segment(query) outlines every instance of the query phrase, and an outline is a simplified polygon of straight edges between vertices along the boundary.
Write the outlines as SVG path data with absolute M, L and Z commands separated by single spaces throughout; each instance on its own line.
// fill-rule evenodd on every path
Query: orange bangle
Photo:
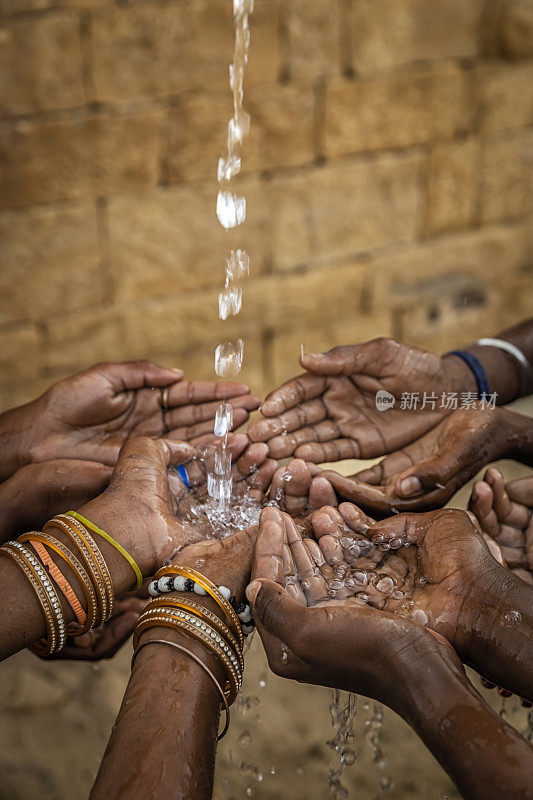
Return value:
M 86 614 L 72 587 L 59 568 L 55 563 L 42 543 L 34 540 L 30 542 L 45 566 L 48 567 L 48 571 L 67 601 L 75 615 L 79 624 L 83 626 L 87 618 Z

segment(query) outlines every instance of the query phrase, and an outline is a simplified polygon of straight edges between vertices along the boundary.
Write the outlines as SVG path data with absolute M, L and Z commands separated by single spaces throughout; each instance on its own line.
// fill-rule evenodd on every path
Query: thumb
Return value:
M 184 442 L 140 436 L 128 439 L 124 444 L 119 454 L 111 482 L 114 487 L 126 485 L 146 488 L 148 483 L 154 491 L 160 493 L 168 491 L 168 484 L 167 471 L 168 467 L 184 463 L 194 457 L 195 451 L 192 446 Z
M 438 489 L 445 489 L 450 482 L 459 477 L 463 470 L 462 459 L 458 457 L 457 453 L 448 448 L 439 450 L 430 457 L 421 461 L 397 475 L 394 481 L 394 489 L 398 497 L 405 498 L 413 497 L 424 492 L 428 492 Z M 454 487 L 450 486 L 450 490 Z
M 301 356 L 300 363 L 308 371 L 318 375 L 339 376 L 359 373 L 374 375 L 380 374 L 382 367 L 394 360 L 399 344 L 393 340 L 382 338 L 359 344 L 338 346 L 323 354 L 309 353 Z
M 248 586 L 246 590 L 246 596 L 251 605 L 255 621 L 259 628 L 271 634 L 277 638 L 290 644 L 295 632 L 300 626 L 302 617 L 307 609 L 288 595 L 285 589 L 275 582 L 267 579 L 255 579 Z

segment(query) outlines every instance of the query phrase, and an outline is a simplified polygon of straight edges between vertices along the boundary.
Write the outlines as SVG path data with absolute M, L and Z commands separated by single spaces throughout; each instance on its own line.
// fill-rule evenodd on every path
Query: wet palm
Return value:
M 409 653 L 409 666 L 437 657 L 455 668 L 460 667 L 456 654 L 446 642 L 408 619 L 371 606 L 354 595 L 355 588 L 332 592 L 330 568 L 315 540 L 302 535 L 294 520 L 274 507 L 263 510 L 254 556 L 252 581 L 246 593 L 253 607 L 254 617 L 272 669 L 279 675 L 310 683 L 346 689 L 380 700 L 401 712 L 410 689 L 395 683 L 396 669 L 400 670 L 404 654 Z M 367 560 L 380 559 L 382 554 L 367 541 Z
M 139 435 L 160 436 L 198 443 L 199 437 L 204 437 L 212 432 L 215 413 L 221 399 L 227 398 L 234 406 L 234 426 L 240 426 L 248 417 L 249 411 L 258 407 L 258 401 L 244 384 L 183 381 L 183 371 L 165 369 L 149 362 L 128 362 L 117 364 L 101 364 L 55 384 L 40 398 L 28 407 L 28 431 L 32 461 L 40 461 L 61 458 L 88 459 L 113 466 L 126 437 Z M 168 412 L 162 408 L 162 389 L 167 393 Z
M 308 372 L 292 379 L 268 396 L 260 408 L 265 419 L 250 424 L 249 433 L 253 441 L 268 441 L 273 457 L 281 458 L 293 455 L 315 463 L 353 458 L 370 458 L 392 452 L 420 437 L 450 412 L 440 406 L 440 398 L 443 393 L 469 389 L 462 365 L 453 358 L 442 358 L 422 349 L 408 347 L 390 339 L 377 339 L 364 344 L 338 347 L 323 355 L 308 354 L 300 359 Z M 400 408 L 403 393 L 418 393 L 420 403 L 425 395 L 434 397 L 434 408 L 427 404 L 424 409 Z M 382 411 L 377 409 L 376 398 L 379 391 L 392 395 L 394 406 Z

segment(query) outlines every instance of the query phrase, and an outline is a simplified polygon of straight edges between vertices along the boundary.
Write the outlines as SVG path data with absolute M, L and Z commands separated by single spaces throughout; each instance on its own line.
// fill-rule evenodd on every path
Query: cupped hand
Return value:
M 196 457 L 185 466 L 189 487 L 186 486 L 178 472 L 171 470 L 169 476 L 171 491 L 177 505 L 177 514 L 180 519 L 191 521 L 202 528 L 207 536 L 218 535 L 220 526 L 224 528 L 223 534 L 235 529 L 235 525 L 240 528 L 237 511 L 244 505 L 250 511 L 254 506 L 257 510 L 257 520 L 267 490 L 277 467 L 277 462 L 269 458 L 268 447 L 262 443 L 252 443 L 246 434 L 229 434 L 227 438 L 227 447 L 232 459 L 232 495 L 229 511 L 218 520 L 218 515 L 209 517 L 206 512 L 209 501 L 207 486 L 207 473 L 213 471 L 217 445 L 213 443 L 197 448 Z M 212 500 L 209 507 L 214 510 L 214 504 Z
M 325 560 L 336 572 L 346 565 L 351 569 L 341 581 L 356 581 L 359 598 L 376 608 L 401 615 L 429 628 L 448 640 L 461 658 L 490 680 L 526 697 L 530 697 L 529 666 L 532 650 L 528 619 L 531 607 L 531 590 L 502 565 L 498 547 L 492 542 L 488 543 L 472 524 L 466 512 L 450 509 L 418 514 L 403 514 L 375 523 L 354 505 L 345 502 L 337 509 L 326 507 L 313 515 L 312 522 Z M 524 623 L 515 628 L 515 617 Z
M 59 459 L 23 466 L 0 485 L 0 544 L 31 529 L 40 530 L 47 520 L 57 514 L 72 509 L 76 510 L 104 491 L 108 484 L 112 474 L 112 469 L 100 463 L 80 460 Z
M 462 672 L 461 664 L 450 645 L 441 638 L 408 619 L 374 608 L 353 596 L 353 591 L 346 588 L 342 594 L 332 593 L 328 572 L 324 573 L 325 560 L 315 540 L 302 537 L 297 525 L 287 514 L 271 507 L 263 509 L 252 569 L 252 581 L 247 590 L 247 597 L 251 603 L 255 621 L 267 654 L 270 666 L 277 674 L 303 682 L 349 690 L 383 702 L 404 715 L 411 702 L 413 686 L 405 677 L 419 668 L 429 669 L 432 663 L 444 663 L 455 672 Z
M 471 377 L 464 365 L 457 357 L 441 357 L 421 349 L 407 346 L 390 339 L 381 338 L 362 344 L 337 347 L 325 354 L 307 354 L 299 360 L 307 372 L 292 379 L 270 394 L 260 408 L 265 419 L 250 424 L 249 434 L 254 441 L 268 442 L 273 458 L 293 456 L 316 463 L 353 458 L 371 458 L 395 451 L 423 435 L 450 412 L 440 402 L 442 393 L 472 390 Z M 418 393 L 419 407 L 424 395 L 433 397 L 434 409 L 427 402 L 425 408 L 410 410 L 400 408 L 403 393 Z M 376 394 L 381 390 L 392 396 L 395 405 L 381 412 L 376 405 Z
M 421 437 L 386 457 L 374 466 L 348 477 L 343 476 L 333 470 L 320 471 L 318 467 L 311 465 L 311 475 L 327 479 L 335 491 L 338 502 L 347 501 L 360 505 L 380 516 L 387 515 L 397 511 L 415 511 L 432 510 L 444 506 L 459 488 L 467 482 L 486 464 L 504 456 L 509 445 L 506 417 L 510 412 L 500 408 L 488 408 L 479 403 L 471 408 L 458 409 Z
M 33 462 L 61 458 L 87 459 L 114 466 L 120 448 L 128 436 L 146 435 L 193 441 L 212 432 L 216 409 L 225 398 L 234 408 L 234 428 L 246 422 L 250 411 L 258 407 L 259 401 L 244 384 L 184 381 L 182 370 L 162 368 L 150 362 L 101 363 L 55 384 L 40 398 L 25 408 L 27 420 L 25 436 Z
M 143 437 L 127 439 L 121 450 L 108 488 L 96 498 L 79 509 L 79 513 L 112 536 L 127 550 L 137 563 L 144 577 L 151 575 L 175 552 L 189 543 L 202 538 L 202 532 L 189 523 L 180 520 L 176 517 L 177 506 L 169 487 L 168 468 L 188 461 L 196 455 L 194 448 L 189 443 Z M 120 596 L 134 584 L 134 577 L 131 568 L 123 557 L 104 540 L 99 539 L 98 543 L 110 568 L 116 594 Z
M 475 518 L 475 524 L 481 532 L 493 538 L 499 545 L 506 563 L 513 572 L 529 584 L 533 584 L 533 475 L 505 483 L 502 473 L 497 468 L 489 468 L 482 479 L 474 484 L 468 508 Z

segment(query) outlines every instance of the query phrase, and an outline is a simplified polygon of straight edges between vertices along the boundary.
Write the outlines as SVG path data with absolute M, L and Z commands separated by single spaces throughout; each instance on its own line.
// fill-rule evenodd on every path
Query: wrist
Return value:
M 449 392 L 459 394 L 463 392 L 477 392 L 477 386 L 475 378 L 472 372 L 465 362 L 456 355 L 446 354 L 441 357 L 441 361 L 445 378 L 445 383 L 448 387 Z
M 39 418 L 39 399 L 0 415 L 0 451 L 2 455 L 0 462 L 0 480 L 5 480 L 22 467 L 32 462 L 34 449 L 39 444 L 39 438 L 35 430 L 35 420 Z
M 522 463 L 533 465 L 533 420 L 530 418 L 507 409 L 500 409 L 507 436 L 506 456 Z
M 491 393 L 497 393 L 496 401 L 497 405 L 503 405 L 517 398 L 520 394 L 520 388 L 521 380 L 519 366 L 510 354 L 498 348 L 474 344 L 465 349 L 478 359 L 486 373 Z

